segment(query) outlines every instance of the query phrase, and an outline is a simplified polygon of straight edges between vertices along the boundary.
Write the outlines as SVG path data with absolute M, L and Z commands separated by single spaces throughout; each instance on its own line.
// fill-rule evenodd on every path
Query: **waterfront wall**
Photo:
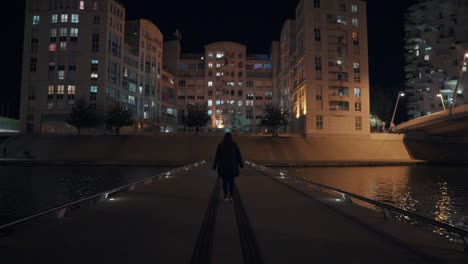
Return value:
M 202 160 L 213 160 L 217 144 L 222 140 L 222 136 L 190 135 L 129 136 L 87 136 L 27 135 L 19 135 L 0 144 L 6 145 L 8 152 L 8 158 L 32 158 L 36 160 L 57 161 L 104 162 L 149 163 L 185 163 Z M 380 134 L 368 137 L 356 138 L 330 136 L 310 137 L 278 137 L 274 138 L 265 136 L 235 136 L 243 155 L 244 159 L 266 164 L 294 164 L 342 162 L 374 162 L 385 161 L 392 162 L 412 160 L 403 142 L 403 137 L 399 135 Z

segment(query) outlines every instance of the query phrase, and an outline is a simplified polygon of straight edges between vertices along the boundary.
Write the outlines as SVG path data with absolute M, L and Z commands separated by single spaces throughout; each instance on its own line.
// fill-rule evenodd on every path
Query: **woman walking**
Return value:
M 229 132 L 225 134 L 223 141 L 219 143 L 216 152 L 213 168 L 215 170 L 217 169 L 218 176 L 222 178 L 223 182 L 224 201 L 228 202 L 232 201 L 232 197 L 234 186 L 234 178 L 239 176 L 240 172 L 239 168 L 243 168 L 244 166 L 239 148 L 237 144 L 233 141 L 232 137 L 232 133 Z

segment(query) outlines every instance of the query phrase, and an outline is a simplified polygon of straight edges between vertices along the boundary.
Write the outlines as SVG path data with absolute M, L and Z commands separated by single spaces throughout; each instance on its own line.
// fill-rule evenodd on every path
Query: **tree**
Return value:
M 270 128 L 272 133 L 272 137 L 277 135 L 277 129 L 282 126 L 286 126 L 288 123 L 288 113 L 282 110 L 281 107 L 275 104 L 271 103 L 267 103 L 266 105 L 265 103 L 264 113 L 263 117 L 261 121 L 261 125 Z
M 188 104 L 187 107 L 187 114 L 185 120 L 185 124 L 189 127 L 194 127 L 195 129 L 195 134 L 197 134 L 200 127 L 205 127 L 211 119 L 211 118 L 207 113 L 207 105 L 205 104 L 201 104 L 195 103 L 197 104 Z
M 80 98 L 75 101 L 72 107 L 72 109 L 66 121 L 67 124 L 73 126 L 77 129 L 79 136 L 81 133 L 81 128 L 92 127 L 96 125 L 96 117 L 94 109 L 90 108 L 90 107 L 84 98 Z
M 110 108 L 107 112 L 106 121 L 107 126 L 116 129 L 116 135 L 119 135 L 120 129 L 120 127 L 133 125 L 135 121 L 132 113 L 129 109 L 124 107 L 121 103 L 116 103 L 115 105 Z

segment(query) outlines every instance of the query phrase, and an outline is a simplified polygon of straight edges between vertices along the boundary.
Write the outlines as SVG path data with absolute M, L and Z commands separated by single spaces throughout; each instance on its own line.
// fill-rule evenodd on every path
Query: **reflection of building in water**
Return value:
M 348 167 L 344 168 L 313 168 L 303 169 L 293 172 L 312 181 L 337 188 L 375 200 L 393 205 L 407 210 L 414 211 L 417 203 L 412 194 L 409 185 L 409 167 L 355 167 L 353 168 Z

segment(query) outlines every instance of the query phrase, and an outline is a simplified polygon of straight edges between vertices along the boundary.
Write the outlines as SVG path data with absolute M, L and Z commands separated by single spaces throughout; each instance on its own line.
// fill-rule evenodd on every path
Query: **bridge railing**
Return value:
M 188 170 L 194 167 L 197 167 L 207 162 L 203 160 L 199 162 L 191 164 L 168 171 L 160 173 L 144 179 L 116 188 L 99 193 L 94 195 L 71 202 L 33 214 L 33 215 L 19 219 L 14 221 L 0 226 L 0 230 L 41 217 L 42 216 L 53 213 L 55 212 L 58 219 L 62 219 L 67 211 L 72 206 L 80 204 L 89 201 L 98 199 L 99 201 L 103 201 L 107 199 L 111 194 L 121 191 L 129 190 L 132 191 L 135 189 L 136 185 L 143 184 L 150 184 L 154 180 L 169 178 L 174 174 L 181 171 Z
M 464 252 L 468 254 L 468 231 L 463 229 L 452 226 L 426 217 L 377 201 L 355 194 L 336 188 L 328 186 L 305 179 L 289 174 L 275 170 L 269 168 L 249 161 L 244 162 L 257 170 L 262 171 L 279 179 L 291 179 L 300 184 L 303 185 L 307 184 L 315 187 L 319 192 L 322 189 L 337 193 L 342 197 L 345 202 L 352 203 L 351 198 L 373 205 L 382 209 L 383 213 L 385 219 L 392 219 L 392 212 L 403 215 L 415 220 L 434 226 L 441 228 L 459 235 L 464 245 Z

